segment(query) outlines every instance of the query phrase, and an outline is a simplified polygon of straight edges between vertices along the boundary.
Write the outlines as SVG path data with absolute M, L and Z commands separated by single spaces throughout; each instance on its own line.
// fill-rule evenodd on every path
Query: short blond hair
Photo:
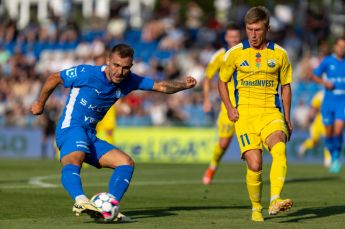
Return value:
M 245 24 L 250 24 L 262 21 L 264 22 L 266 26 L 269 26 L 269 22 L 270 16 L 269 12 L 267 8 L 263 6 L 255 6 L 257 7 L 253 7 L 248 10 L 245 16 Z

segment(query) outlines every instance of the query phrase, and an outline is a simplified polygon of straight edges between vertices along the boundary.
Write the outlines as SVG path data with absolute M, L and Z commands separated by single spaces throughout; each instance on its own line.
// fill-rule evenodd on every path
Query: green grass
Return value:
M 268 165 L 264 169 L 264 177 L 263 198 L 265 223 L 254 223 L 250 221 L 251 210 L 244 181 L 245 164 L 222 164 L 213 185 L 205 186 L 201 184 L 201 177 L 206 165 L 168 164 L 138 164 L 130 188 L 121 203 L 121 211 L 135 220 L 135 222 L 119 224 L 97 224 L 86 216 L 77 217 L 72 214 L 71 209 L 73 202 L 60 185 L 60 165 L 57 161 L 29 160 L 0 160 L 0 228 L 146 228 L 282 228 L 345 228 L 345 171 L 337 175 L 329 175 L 325 169 L 318 165 L 289 165 L 288 175 L 283 197 L 293 198 L 295 205 L 289 212 L 274 216 L 268 216 L 267 209 L 269 200 Z M 107 190 L 107 181 L 111 173 L 111 170 L 87 168 L 82 171 L 85 192 L 90 196 L 94 193 Z M 51 187 L 41 187 L 43 184 Z

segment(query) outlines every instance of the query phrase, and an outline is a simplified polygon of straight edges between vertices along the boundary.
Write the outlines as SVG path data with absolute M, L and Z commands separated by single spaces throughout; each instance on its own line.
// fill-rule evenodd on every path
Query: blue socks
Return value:
M 129 165 L 122 165 L 115 168 L 109 182 L 109 188 L 108 192 L 115 196 L 117 201 L 121 201 L 121 200 L 129 185 L 134 171 L 134 167 Z
M 74 201 L 76 197 L 80 195 L 84 195 L 84 194 L 81 181 L 80 172 L 80 167 L 77 166 L 72 164 L 67 164 L 62 168 L 61 181 L 63 186 L 67 191 Z
M 326 147 L 330 152 L 332 155 L 333 149 L 333 137 L 325 137 L 325 141 L 324 142 Z
M 341 150 L 343 141 L 343 136 L 341 135 L 337 135 L 339 136 L 329 137 L 325 137 L 325 144 L 326 148 L 330 151 L 332 157 L 332 161 L 339 159 L 340 157 Z
M 335 136 L 333 138 L 333 152 L 331 152 L 332 156 L 332 159 L 336 160 L 340 158 L 341 148 L 342 148 L 343 138 L 342 133 L 341 135 Z
M 134 171 L 134 167 L 127 165 L 121 165 L 114 169 L 114 171 L 110 179 L 109 184 L 109 188 L 108 192 L 114 195 L 119 202 L 121 200 L 129 185 Z M 70 164 L 66 164 L 62 169 L 61 182 L 63 186 L 72 198 L 74 201 L 77 196 L 85 195 L 83 190 L 82 185 L 80 174 L 80 167 Z

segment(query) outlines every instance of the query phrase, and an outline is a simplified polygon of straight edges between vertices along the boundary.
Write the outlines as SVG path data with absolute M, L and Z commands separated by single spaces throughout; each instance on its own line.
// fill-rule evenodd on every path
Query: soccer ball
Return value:
M 98 193 L 91 198 L 91 202 L 99 209 L 103 216 L 103 219 L 98 219 L 97 221 L 111 222 L 115 219 L 119 212 L 119 203 L 113 195 L 109 193 L 103 192 L 99 193 Z

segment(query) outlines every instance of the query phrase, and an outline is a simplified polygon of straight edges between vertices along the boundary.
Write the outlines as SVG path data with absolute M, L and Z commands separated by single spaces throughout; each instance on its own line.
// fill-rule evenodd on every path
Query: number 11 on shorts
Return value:
M 240 135 L 242 146 L 245 146 L 250 144 L 250 141 L 247 133 L 246 133 L 242 135 Z

